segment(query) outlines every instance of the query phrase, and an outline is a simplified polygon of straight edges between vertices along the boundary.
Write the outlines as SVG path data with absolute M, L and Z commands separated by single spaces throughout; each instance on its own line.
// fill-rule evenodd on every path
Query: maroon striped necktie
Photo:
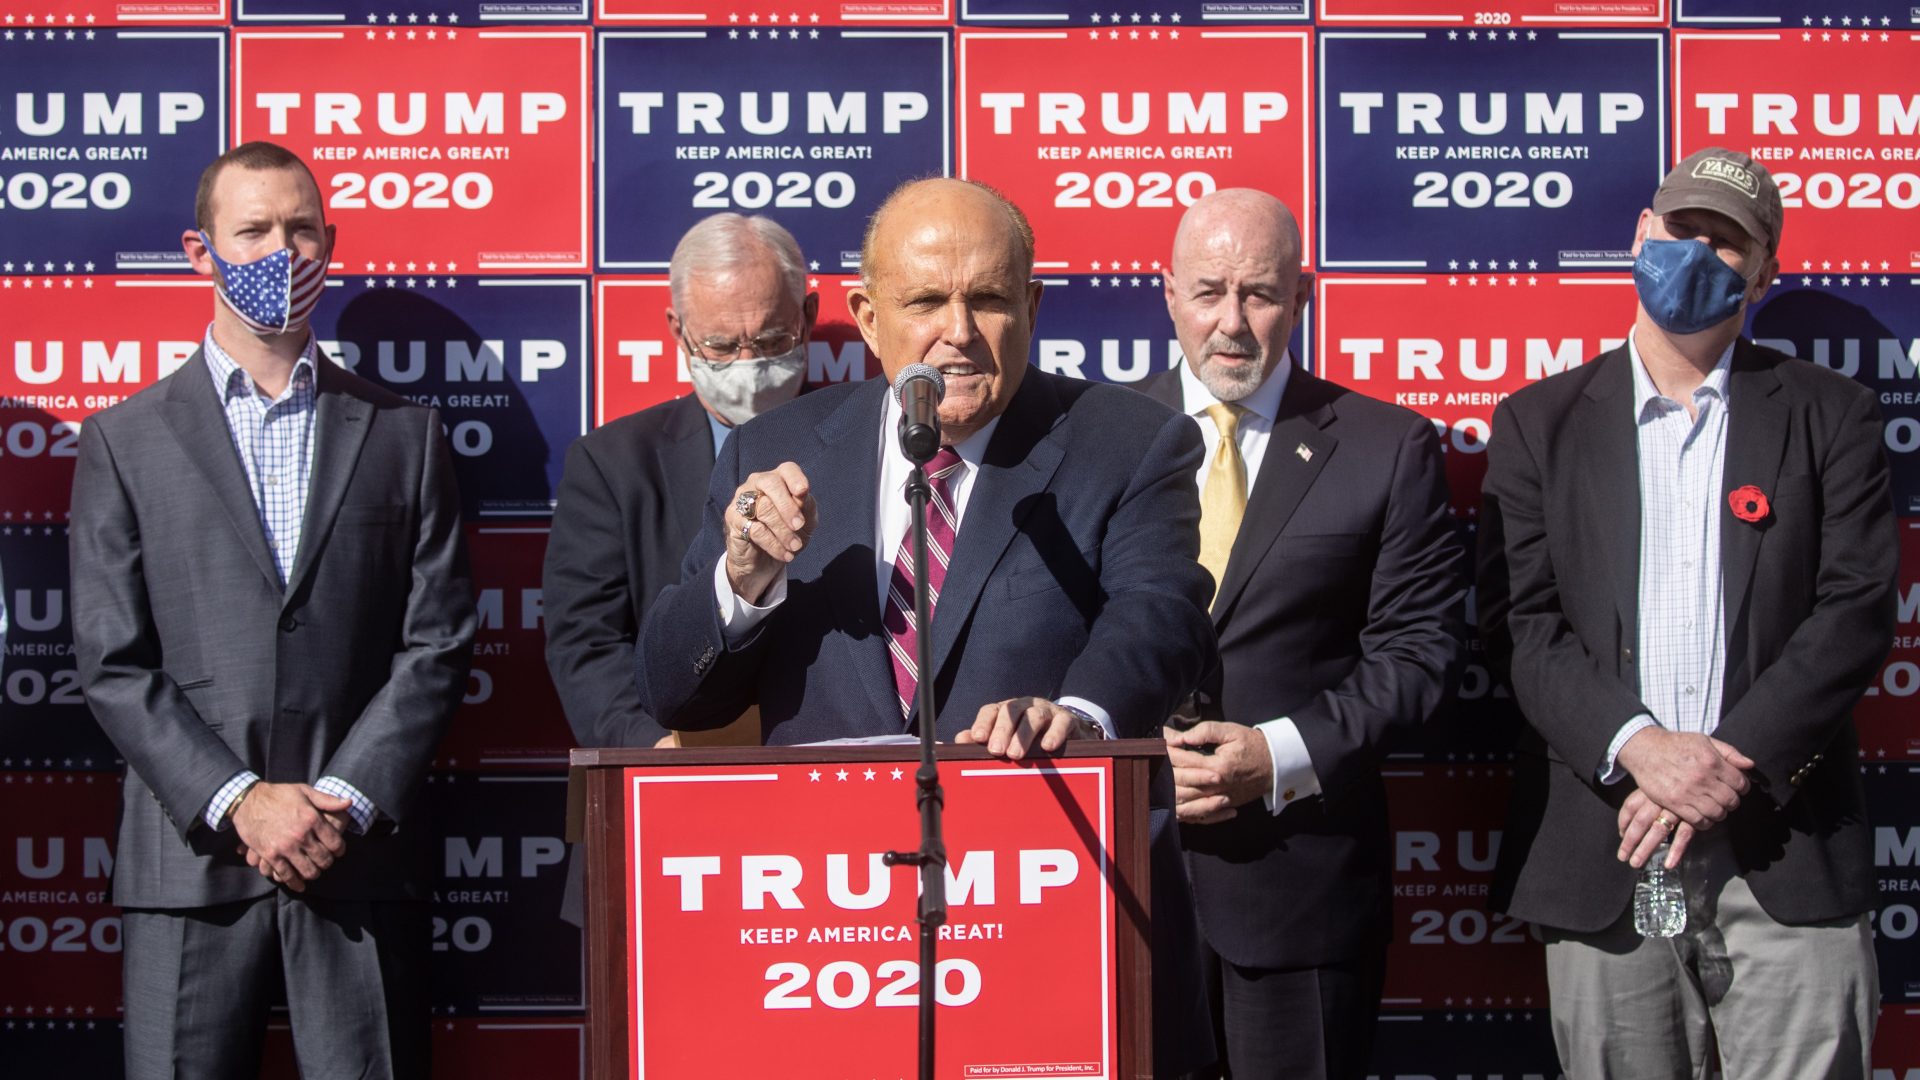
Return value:
M 883 618 L 903 720 L 913 709 L 919 673 L 917 666 L 917 632 L 914 614 L 913 532 L 910 524 L 893 564 Z M 957 524 L 947 480 L 963 463 L 951 446 L 942 446 L 926 466 L 931 494 L 927 515 L 929 616 L 931 620 L 951 559 Z

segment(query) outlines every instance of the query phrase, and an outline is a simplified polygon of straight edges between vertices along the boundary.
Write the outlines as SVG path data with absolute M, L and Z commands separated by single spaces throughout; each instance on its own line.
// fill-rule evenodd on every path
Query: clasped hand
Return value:
M 240 842 L 236 849 L 264 876 L 298 893 L 345 854 L 349 800 L 321 792 L 307 784 L 258 782 L 251 786 L 229 813 Z

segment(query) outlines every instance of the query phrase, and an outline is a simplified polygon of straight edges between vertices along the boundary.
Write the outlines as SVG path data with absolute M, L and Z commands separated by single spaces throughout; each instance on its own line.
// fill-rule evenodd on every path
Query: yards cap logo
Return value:
M 1692 178 L 1717 181 L 1737 189 L 1750 198 L 1757 194 L 1758 182 L 1753 172 L 1733 162 L 1717 158 L 1705 158 L 1695 163 L 1691 172 Z

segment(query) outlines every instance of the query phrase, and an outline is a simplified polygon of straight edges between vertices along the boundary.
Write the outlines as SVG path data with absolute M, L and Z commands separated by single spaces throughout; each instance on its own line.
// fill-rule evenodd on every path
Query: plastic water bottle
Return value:
M 1677 869 L 1669 870 L 1665 864 L 1670 851 L 1670 844 L 1664 841 L 1639 872 L 1633 895 L 1634 926 L 1637 932 L 1646 938 L 1670 938 L 1678 935 L 1686 928 L 1687 908 L 1684 888 Z

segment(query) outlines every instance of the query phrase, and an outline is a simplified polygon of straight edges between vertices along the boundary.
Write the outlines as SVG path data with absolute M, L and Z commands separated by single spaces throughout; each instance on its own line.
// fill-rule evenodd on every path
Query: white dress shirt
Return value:
M 896 555 L 909 534 L 913 514 L 905 494 L 914 467 L 901 450 L 896 433 L 901 411 L 892 393 L 887 394 L 876 447 L 880 465 L 876 487 L 874 551 L 880 553 L 875 565 L 875 604 L 884 612 Z M 733 593 L 726 574 L 726 556 L 724 551 L 715 565 L 714 585 L 725 641 L 730 647 L 744 639 L 787 598 L 787 576 L 783 565 L 761 604 L 752 604 Z M 946 483 L 956 525 L 955 540 L 958 544 L 975 478 L 986 449 L 1001 419 L 997 415 L 978 431 L 953 447 L 962 462 L 947 478 Z M 1084 712 L 1099 725 L 1107 739 L 1116 736 L 1111 716 L 1103 707 L 1085 699 L 1070 696 L 1057 699 L 1057 704 Z M 940 612 L 936 605 L 933 618 L 938 620 Z
M 1696 416 L 1689 417 L 1684 405 L 1659 393 L 1629 334 L 1628 343 L 1634 389 L 1633 401 L 1641 508 L 1637 645 L 1640 696 L 1650 711 L 1631 718 L 1615 734 L 1599 773 L 1603 783 L 1616 783 L 1628 774 L 1616 765 L 1616 756 L 1633 735 L 1653 725 L 1679 732 L 1710 734 L 1717 728 L 1722 696 L 1725 634 L 1721 550 L 1721 493 L 1728 423 L 1731 343 L 1691 398 Z
M 1263 797 L 1270 812 L 1277 814 L 1293 803 L 1320 793 L 1321 785 L 1305 744 L 1294 722 L 1286 716 L 1255 724 L 1265 738 L 1272 760 L 1272 787 Z M 1290 354 L 1282 357 L 1270 376 L 1250 395 L 1235 403 L 1247 410 L 1240 418 L 1236 431 L 1238 444 L 1245 467 L 1248 494 L 1252 493 L 1294 361 Z M 1196 487 L 1202 490 L 1220 439 L 1218 428 L 1205 411 L 1218 399 L 1193 372 L 1191 364 L 1183 361 L 1179 366 L 1183 409 L 1198 425 L 1206 448 L 1195 478 Z

